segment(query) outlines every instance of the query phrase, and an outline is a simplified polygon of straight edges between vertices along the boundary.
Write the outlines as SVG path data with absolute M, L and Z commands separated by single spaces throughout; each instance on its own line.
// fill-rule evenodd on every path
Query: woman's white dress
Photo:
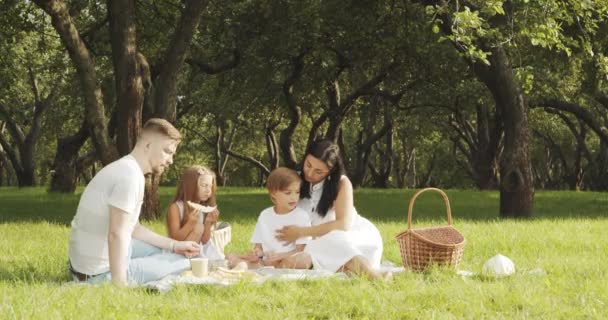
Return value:
M 224 254 L 213 244 L 211 240 L 204 244 L 204 246 L 201 242 L 202 247 L 201 254 L 202 256 L 207 258 L 210 260 L 220 260 L 225 258 Z M 180 221 L 182 220 L 184 213 L 184 206 L 182 201 L 176 201 L 175 203 L 179 210 L 180 217 Z M 198 223 L 203 223 L 202 217 L 198 219 Z
M 351 226 L 347 231 L 335 230 L 312 240 L 305 246 L 305 252 L 311 256 L 314 269 L 326 270 L 335 272 L 354 257 L 360 255 L 365 257 L 369 262 L 373 268 L 379 268 L 383 250 L 383 242 L 380 234 L 377 228 L 368 220 L 358 214 L 354 208 L 353 217 Z M 319 216 L 315 210 L 320 199 L 323 189 L 324 181 L 311 187 L 311 197 L 300 199 L 298 206 L 308 212 L 310 216 L 312 225 L 318 225 L 335 220 L 335 211 L 333 207 L 329 209 L 325 217 Z M 343 175 L 342 179 L 347 178 Z

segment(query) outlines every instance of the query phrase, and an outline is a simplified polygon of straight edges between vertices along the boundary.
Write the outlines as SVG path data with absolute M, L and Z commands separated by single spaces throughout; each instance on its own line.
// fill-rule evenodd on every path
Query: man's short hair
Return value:
M 164 119 L 160 118 L 152 118 L 144 123 L 142 130 L 142 134 L 147 133 L 157 133 L 167 137 L 173 140 L 181 141 L 182 137 L 180 132 L 168 121 Z

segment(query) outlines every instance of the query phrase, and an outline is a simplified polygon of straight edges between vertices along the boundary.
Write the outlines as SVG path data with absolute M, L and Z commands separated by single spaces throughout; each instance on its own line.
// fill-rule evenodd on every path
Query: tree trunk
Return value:
M 184 63 L 187 51 L 200 22 L 202 14 L 208 3 L 208 0 L 186 0 L 179 23 L 164 56 L 158 78 L 154 80 L 154 110 L 157 117 L 163 118 L 171 122 L 175 122 L 176 116 L 177 90 L 177 78 L 179 71 Z
M 150 174 L 146 176 L 146 181 L 144 193 L 145 194 L 143 203 L 142 205 L 140 217 L 146 220 L 157 220 L 160 216 L 160 197 L 158 192 L 161 176 L 154 174 Z
M 118 153 L 108 134 L 107 123 L 103 101 L 103 95 L 101 89 L 98 85 L 98 81 L 93 60 L 75 25 L 72 20 L 65 2 L 60 0 L 34 0 L 34 2 L 48 14 L 51 18 L 51 22 L 54 28 L 59 35 L 75 67 L 82 86 L 83 95 L 85 103 L 85 115 L 88 123 L 93 144 L 98 153 L 100 159 L 105 166 L 118 158 Z
M 153 90 L 149 90 L 153 97 L 145 97 L 146 100 L 153 105 L 154 113 L 156 117 L 163 118 L 173 123 L 176 119 L 177 91 L 177 78 L 180 70 L 184 63 L 187 51 L 194 35 L 198 27 L 202 14 L 208 3 L 206 0 L 186 0 L 184 8 L 177 27 L 166 52 L 165 52 L 158 77 L 154 81 Z M 148 219 L 156 218 L 160 217 L 160 205 L 158 192 L 160 180 L 160 176 L 156 176 L 147 180 L 144 204 L 142 208 L 142 214 Z
M 295 131 L 301 119 L 302 114 L 301 109 L 297 104 L 293 91 L 295 83 L 300 79 L 304 65 L 304 57 L 307 52 L 303 52 L 292 60 L 293 67 L 291 75 L 286 79 L 283 85 L 283 92 L 285 96 L 290 118 L 289 121 L 289 125 L 281 131 L 279 138 L 280 149 L 283 159 L 284 165 L 289 168 L 295 169 L 297 165 L 297 161 L 292 138 Z
M 480 61 L 474 64 L 474 69 L 476 73 L 492 93 L 497 106 L 500 110 L 502 115 L 505 134 L 504 141 L 504 149 L 500 162 L 500 217 L 531 217 L 533 208 L 534 191 L 529 150 L 529 140 L 528 107 L 521 89 L 514 76 L 512 67 L 503 47 L 491 48 L 490 66 L 483 65 Z
M 266 130 L 265 137 L 267 152 L 269 160 L 270 168 L 271 171 L 279 167 L 279 153 L 277 140 L 272 127 L 268 127 Z
M 214 158 L 216 177 L 216 182 L 218 186 L 225 186 L 226 181 L 224 173 L 222 169 L 222 151 L 221 153 L 223 138 L 223 132 L 221 126 L 217 125 L 216 128 L 216 137 L 214 147 Z
M 388 188 L 390 185 L 389 181 L 392 170 L 393 164 L 393 133 L 392 124 L 388 124 L 390 125 L 385 137 L 386 140 L 384 153 L 381 155 L 379 168 L 378 173 L 372 187 L 379 188 Z
M 596 191 L 608 191 L 608 144 L 600 140 L 600 144 L 597 156 L 594 162 L 595 175 L 593 175 L 593 184 Z
M 70 193 L 74 193 L 78 179 L 78 173 L 76 163 L 79 151 L 88 138 L 88 131 L 84 123 L 80 130 L 74 135 L 58 139 L 57 142 L 57 149 L 53 166 L 54 168 L 49 189 L 49 192 Z
M 355 169 L 351 175 L 354 188 L 362 186 L 366 174 L 366 170 L 369 164 L 369 159 L 373 145 L 375 144 L 390 131 L 392 123 L 388 119 L 386 107 L 385 109 L 385 119 L 383 127 L 376 132 L 373 132 L 373 127 L 376 121 L 377 110 L 375 109 L 369 113 L 364 113 L 362 116 L 368 120 L 366 129 L 365 130 L 366 140 L 363 140 L 364 131 L 360 132 L 356 146 Z M 387 168 L 383 167 L 382 161 L 386 161 L 385 157 L 382 157 L 381 164 L 381 168 L 378 174 L 380 176 L 384 176 L 385 172 L 382 170 Z M 390 161 L 392 165 L 392 158 Z
M 498 188 L 498 161 L 500 142 L 502 134 L 502 127 L 500 123 L 500 114 L 497 109 L 496 121 L 491 126 L 490 119 L 490 114 L 488 106 L 478 104 L 476 108 L 477 120 L 477 140 L 478 142 L 477 151 L 474 156 L 473 165 L 474 178 L 477 185 L 480 190 L 492 190 Z
M 118 124 L 117 128 L 116 143 L 119 154 L 123 156 L 130 153 L 135 144 L 141 128 L 143 101 L 144 103 L 144 92 L 142 75 L 140 71 L 136 40 L 135 5 L 135 0 L 122 1 L 108 0 L 108 17 L 110 29 L 116 91 Z

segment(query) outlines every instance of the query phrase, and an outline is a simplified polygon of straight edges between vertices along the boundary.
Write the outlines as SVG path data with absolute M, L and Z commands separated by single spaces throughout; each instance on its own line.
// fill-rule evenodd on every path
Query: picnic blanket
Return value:
M 147 283 L 143 285 L 143 287 L 161 292 L 165 292 L 169 291 L 177 284 L 212 285 L 228 286 L 243 280 L 258 284 L 268 281 L 285 281 L 312 280 L 334 278 L 346 280 L 349 277 L 343 273 L 336 273 L 328 271 L 318 270 L 277 269 L 272 267 L 265 267 L 257 269 L 245 271 L 239 274 L 233 275 L 218 271 L 211 271 L 207 277 L 194 277 L 191 272 L 187 271 L 179 275 L 169 275 L 160 280 Z M 379 270 L 383 272 L 389 271 L 395 273 L 403 272 L 405 268 L 397 266 L 393 262 L 384 261 Z

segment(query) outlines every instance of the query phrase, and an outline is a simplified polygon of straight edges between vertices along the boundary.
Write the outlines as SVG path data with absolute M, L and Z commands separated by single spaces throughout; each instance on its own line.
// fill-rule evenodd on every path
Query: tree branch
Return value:
M 222 151 L 231 156 L 238 159 L 248 162 L 252 164 L 256 167 L 262 170 L 266 175 L 270 174 L 270 170 L 261 162 L 256 159 L 249 156 L 239 154 L 231 150 L 225 148 L 221 148 L 223 149 Z
M 190 65 L 197 68 L 200 72 L 211 75 L 217 74 L 234 68 L 240 63 L 241 55 L 238 49 L 234 49 L 232 53 L 232 58 L 229 60 L 215 64 L 215 65 L 202 62 L 203 61 L 193 58 L 188 58 L 184 61 Z
M 587 110 L 583 108 L 577 104 L 559 100 L 555 99 L 545 99 L 530 105 L 534 107 L 542 107 L 546 109 L 549 108 L 565 111 L 570 113 L 574 115 L 586 123 L 599 137 L 604 143 L 608 144 L 608 129 L 596 121 L 596 117 Z
M 25 135 L 19 125 L 13 119 L 4 105 L 0 104 L 0 116 L 4 119 L 8 129 L 9 133 L 17 145 L 21 145 L 25 143 Z

